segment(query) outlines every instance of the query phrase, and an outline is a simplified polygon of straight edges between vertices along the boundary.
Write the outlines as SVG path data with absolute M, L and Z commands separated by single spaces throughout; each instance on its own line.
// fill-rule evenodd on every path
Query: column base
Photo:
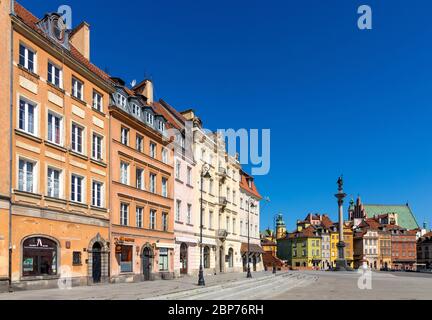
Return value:
M 347 262 L 347 260 L 343 259 L 336 259 L 336 267 L 332 270 L 335 271 L 353 271 L 354 269 L 349 266 Z

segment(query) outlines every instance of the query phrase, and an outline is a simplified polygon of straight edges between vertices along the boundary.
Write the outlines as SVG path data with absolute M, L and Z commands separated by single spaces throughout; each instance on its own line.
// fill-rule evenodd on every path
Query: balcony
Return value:
M 226 168 L 220 167 L 219 166 L 218 172 L 220 179 L 220 181 L 219 179 L 220 184 L 224 183 L 225 180 L 227 176 Z
M 222 212 L 225 208 L 228 202 L 226 197 L 219 197 L 219 205 L 221 206 L 221 210 Z
M 226 238 L 228 234 L 227 230 L 225 229 L 218 229 L 217 232 L 217 237 L 222 239 L 226 239 Z

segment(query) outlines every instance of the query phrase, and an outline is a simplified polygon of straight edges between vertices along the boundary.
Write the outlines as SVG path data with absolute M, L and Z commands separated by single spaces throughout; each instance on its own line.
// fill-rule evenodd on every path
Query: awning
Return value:
M 249 244 L 249 252 L 252 253 L 257 253 L 261 254 L 265 252 L 264 251 L 258 244 Z M 247 253 L 248 251 L 248 243 L 242 243 L 241 246 L 241 253 Z
M 175 244 L 173 243 L 160 243 L 160 242 L 158 243 L 157 241 L 156 246 L 158 248 L 166 248 L 173 249 L 175 248 Z
M 202 240 L 202 244 L 205 245 L 217 246 L 216 241 L 215 239 L 207 238 L 203 238 Z M 198 240 L 198 245 L 200 242 L 198 238 Z
M 181 242 L 190 243 L 196 244 L 200 241 L 199 240 L 198 238 L 186 237 L 178 236 L 180 237 L 176 237 L 176 242 L 183 243 Z

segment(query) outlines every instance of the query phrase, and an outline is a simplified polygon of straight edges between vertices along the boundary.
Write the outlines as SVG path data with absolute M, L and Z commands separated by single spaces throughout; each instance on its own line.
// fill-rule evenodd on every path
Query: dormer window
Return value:
M 158 126 L 159 131 L 164 132 L 165 130 L 165 123 L 163 121 L 159 121 Z
M 146 116 L 146 120 L 148 124 L 153 125 L 154 121 L 154 115 L 148 112 L 147 112 Z
M 252 179 L 248 179 L 248 184 L 249 188 L 252 188 Z
M 140 111 L 141 111 L 140 105 L 139 107 L 137 104 L 133 103 L 132 106 L 132 112 L 135 116 L 139 117 L 141 113 Z
M 119 106 L 125 108 L 126 106 L 126 97 L 119 93 L 117 93 L 117 102 Z

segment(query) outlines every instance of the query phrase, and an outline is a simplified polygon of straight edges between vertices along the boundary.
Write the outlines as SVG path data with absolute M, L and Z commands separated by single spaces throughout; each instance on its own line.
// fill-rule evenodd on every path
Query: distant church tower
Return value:
M 280 239 L 285 237 L 286 231 L 286 226 L 284 221 L 283 220 L 283 215 L 280 213 L 279 213 L 276 219 L 276 239 Z
M 349 220 L 353 222 L 355 227 L 359 225 L 363 220 L 363 219 L 367 218 L 363 204 L 362 204 L 360 196 L 359 195 L 355 204 L 353 199 L 351 199 L 348 211 L 349 215 Z

